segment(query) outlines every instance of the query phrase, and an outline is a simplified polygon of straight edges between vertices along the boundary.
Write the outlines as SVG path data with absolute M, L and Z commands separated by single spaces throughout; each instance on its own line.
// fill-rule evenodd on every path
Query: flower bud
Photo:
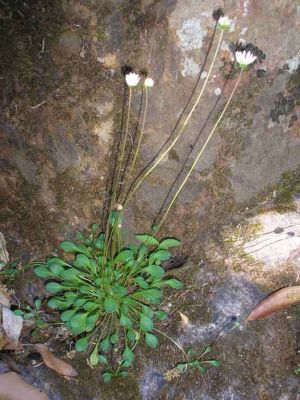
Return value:
M 146 78 L 144 82 L 144 86 L 147 87 L 153 87 L 154 85 L 154 80 L 151 78 Z

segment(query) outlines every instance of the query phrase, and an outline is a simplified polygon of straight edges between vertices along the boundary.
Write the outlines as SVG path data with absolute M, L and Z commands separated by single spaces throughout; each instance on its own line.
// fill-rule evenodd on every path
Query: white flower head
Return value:
M 133 87 L 137 86 L 140 80 L 140 78 L 138 74 L 134 73 L 127 73 L 125 77 L 126 82 L 129 87 Z
M 231 20 L 226 16 L 221 16 L 218 21 L 218 27 L 222 30 L 229 30 L 232 24 L 232 20 Z
M 147 87 L 153 87 L 154 85 L 154 80 L 151 78 L 146 78 L 144 82 L 144 86 Z
M 236 51 L 235 55 L 236 59 L 237 62 L 242 69 L 244 69 L 249 65 L 253 63 L 257 58 L 258 57 L 254 56 L 250 51 L 243 50 L 245 51 Z

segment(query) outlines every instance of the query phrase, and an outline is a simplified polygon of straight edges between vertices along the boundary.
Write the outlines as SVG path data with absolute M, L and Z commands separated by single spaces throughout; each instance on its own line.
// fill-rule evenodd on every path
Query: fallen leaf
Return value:
M 37 351 L 39 352 L 42 357 L 45 364 L 51 369 L 55 370 L 57 373 L 66 377 L 74 377 L 78 375 L 77 371 L 69 364 L 53 355 L 50 351 L 45 345 L 41 344 L 35 344 L 34 346 Z
M 6 248 L 6 241 L 3 234 L 0 231 L 0 271 L 9 261 L 9 254 Z
M 10 295 L 4 286 L 0 284 L 0 305 L 2 305 L 8 307 L 10 306 L 11 299 Z
M 182 325 L 183 327 L 187 327 L 190 326 L 190 322 L 188 317 L 184 314 L 179 311 L 180 319 L 181 317 Z
M 20 316 L 16 316 L 10 309 L 6 307 L 2 307 L 2 312 L 3 328 L 10 342 L 14 343 L 18 343 L 22 328 L 23 324 L 23 318 Z
M 0 333 L 0 351 L 5 348 L 7 344 L 9 341 L 6 335 L 5 334 L 5 333 L 1 328 Z
M 48 396 L 43 392 L 39 391 L 38 389 L 31 385 L 25 382 L 19 375 L 14 372 L 8 372 L 0 375 L 0 400 L 48 400 Z
M 291 287 L 283 288 L 273 293 L 266 298 L 262 301 L 253 309 L 249 315 L 246 320 L 248 321 L 252 321 L 263 318 L 267 316 L 276 311 L 280 310 L 296 303 L 300 301 L 300 286 L 293 286 Z
M 4 348 L 6 350 L 20 351 L 23 350 L 23 347 L 22 343 L 18 342 L 14 342 L 8 341 Z

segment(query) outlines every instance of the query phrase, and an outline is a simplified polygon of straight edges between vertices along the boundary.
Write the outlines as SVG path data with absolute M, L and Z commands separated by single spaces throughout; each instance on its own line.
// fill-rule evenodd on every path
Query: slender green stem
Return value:
M 182 351 L 182 352 L 185 356 L 187 360 L 188 363 L 190 360 L 188 355 L 180 344 L 163 332 L 155 328 L 153 330 L 159 333 L 166 338 L 172 342 L 178 349 Z
M 114 186 L 113 192 L 111 197 L 110 202 L 108 213 L 108 218 L 106 228 L 106 233 L 105 237 L 106 243 L 106 248 L 108 244 L 108 238 L 110 234 L 109 223 L 109 218 L 114 205 L 116 201 L 116 199 L 118 188 L 121 183 L 119 182 L 121 174 L 123 161 L 124 159 L 125 152 L 128 136 L 130 117 L 131 104 L 132 94 L 132 89 L 133 88 L 129 87 L 129 95 L 128 102 L 127 117 L 125 131 L 124 139 L 121 151 L 120 159 L 119 159 L 117 167 L 117 177 Z
M 138 338 L 132 348 L 132 352 L 134 350 L 138 343 L 140 339 L 141 330 L 139 330 L 138 333 Z
M 125 206 L 142 183 L 147 176 L 152 172 L 161 161 L 165 157 L 178 141 L 184 131 L 190 120 L 192 115 L 197 107 L 206 87 L 209 79 L 216 59 L 222 40 L 224 31 L 222 29 L 219 39 L 213 58 L 205 80 L 202 88 L 192 108 L 183 123 L 182 126 L 170 145 L 167 148 L 157 159 L 149 170 L 146 171 L 138 181 L 129 194 L 125 202 L 124 206 Z
M 142 124 L 141 131 L 138 141 L 137 147 L 135 152 L 134 155 L 133 161 L 130 170 L 129 175 L 131 176 L 133 170 L 138 156 L 141 143 L 144 132 L 146 118 L 148 106 L 148 93 L 147 86 L 145 86 L 145 106 L 144 111 Z
M 129 87 L 129 98 L 128 102 L 127 119 L 126 123 L 125 134 L 122 148 L 121 153 L 118 169 L 116 184 L 115 191 L 112 197 L 113 197 L 113 204 L 116 199 L 116 196 L 118 185 L 122 184 L 119 181 L 122 169 L 122 166 L 125 152 L 128 136 L 129 127 L 130 117 L 131 104 L 132 94 L 132 89 L 133 88 Z
M 244 70 L 241 70 L 239 76 L 227 101 L 220 115 L 212 129 L 204 144 L 199 152 L 182 183 L 174 195 L 159 224 L 157 227 L 157 231 L 161 227 L 165 220 L 169 212 L 177 198 L 182 189 L 186 183 L 188 179 L 192 173 L 195 167 L 207 146 L 211 138 L 216 130 L 226 111 L 230 103 L 239 83 L 240 82 L 243 71 Z

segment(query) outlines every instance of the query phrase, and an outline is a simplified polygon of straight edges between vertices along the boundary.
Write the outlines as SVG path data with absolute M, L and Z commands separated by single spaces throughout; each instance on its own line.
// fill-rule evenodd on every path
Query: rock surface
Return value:
M 254 239 L 246 243 L 244 246 L 246 253 L 253 256 L 257 259 L 263 261 L 268 267 L 275 267 L 288 262 L 294 262 L 300 270 L 300 214 L 295 212 L 291 212 L 283 214 L 279 214 L 272 212 L 257 217 L 251 222 L 261 224 L 261 228 Z

